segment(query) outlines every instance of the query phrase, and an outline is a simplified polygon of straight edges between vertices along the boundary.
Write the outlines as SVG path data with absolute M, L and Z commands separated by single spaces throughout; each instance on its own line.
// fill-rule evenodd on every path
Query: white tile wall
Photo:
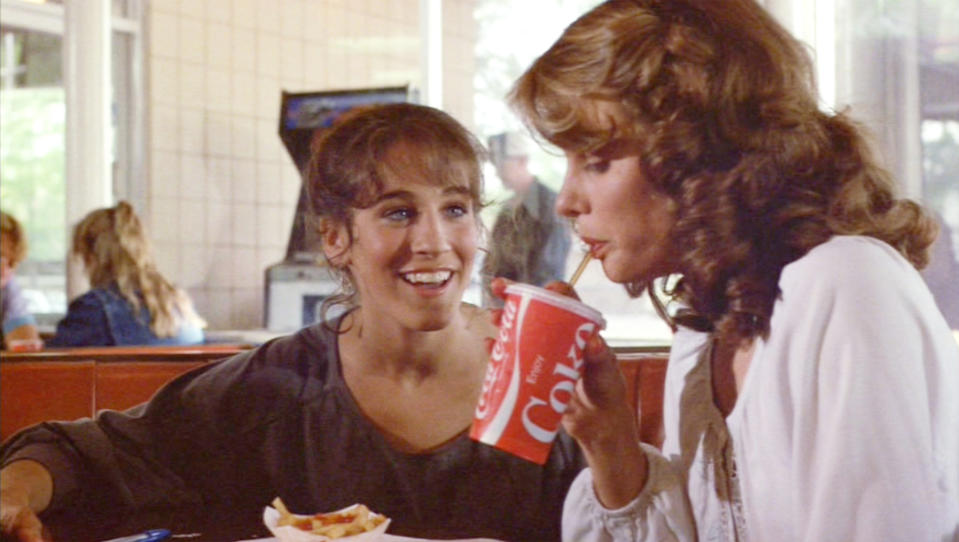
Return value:
M 245 329 L 263 326 L 264 270 L 283 258 L 302 181 L 277 134 L 281 91 L 327 90 L 414 84 L 420 82 L 418 0 L 155 0 L 149 3 L 148 25 L 149 221 L 160 269 L 190 293 L 198 310 L 212 329 Z M 447 110 L 469 126 L 472 121 L 471 87 L 472 83 L 473 0 L 444 0 L 445 22 L 444 53 L 448 55 L 444 76 Z

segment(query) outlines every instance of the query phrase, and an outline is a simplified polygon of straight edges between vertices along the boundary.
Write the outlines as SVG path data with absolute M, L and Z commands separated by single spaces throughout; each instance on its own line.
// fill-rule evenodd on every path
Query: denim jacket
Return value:
M 107 288 L 94 288 L 72 301 L 64 318 L 58 323 L 55 336 L 45 344 L 52 347 L 67 346 L 157 345 L 180 345 L 199 344 L 204 342 L 204 334 L 201 328 L 182 320 L 177 334 L 171 337 L 158 338 L 150 329 L 150 314 L 145 305 L 141 304 L 139 314 L 135 314 L 133 306 L 123 297 L 116 288 L 111 286 Z

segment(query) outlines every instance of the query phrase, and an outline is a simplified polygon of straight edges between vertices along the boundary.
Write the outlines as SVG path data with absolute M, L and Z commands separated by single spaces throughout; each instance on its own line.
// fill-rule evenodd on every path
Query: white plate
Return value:
M 372 542 L 376 541 L 383 542 L 380 537 L 384 534 L 390 522 L 389 518 L 372 530 L 359 534 L 332 539 L 328 537 L 311 533 L 289 525 L 277 526 L 281 514 L 272 507 L 268 506 L 264 508 L 263 519 L 264 523 L 279 542 L 326 542 L 332 540 L 339 542 Z M 355 504 L 332 513 L 345 512 L 351 510 L 359 505 Z M 293 514 L 299 518 L 307 518 L 311 516 Z
M 441 540 L 433 539 L 413 538 L 394 535 L 384 533 L 381 537 L 377 539 L 377 542 L 503 542 L 498 540 L 485 538 L 457 539 L 453 540 L 445 539 Z M 273 537 L 264 538 L 236 541 L 237 542 L 281 542 L 281 539 Z

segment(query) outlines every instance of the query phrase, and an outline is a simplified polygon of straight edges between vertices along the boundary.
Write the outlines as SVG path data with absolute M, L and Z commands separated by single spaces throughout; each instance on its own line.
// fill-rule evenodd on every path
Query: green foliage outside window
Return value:
M 26 230 L 30 245 L 29 260 L 50 261 L 63 260 L 65 253 L 65 184 L 64 177 L 65 97 L 61 87 L 34 87 L 19 89 L 5 89 L 0 94 L 0 199 L 4 210 L 18 219 Z

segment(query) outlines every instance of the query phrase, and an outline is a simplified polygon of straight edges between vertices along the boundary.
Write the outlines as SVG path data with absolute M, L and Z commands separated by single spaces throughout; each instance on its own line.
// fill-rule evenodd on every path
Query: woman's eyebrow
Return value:
M 376 205 L 384 201 L 398 199 L 403 200 L 407 200 L 412 199 L 412 195 L 409 191 L 403 190 L 395 190 L 393 191 L 385 192 L 375 197 L 372 202 L 372 205 Z
M 637 153 L 633 146 L 635 141 L 625 138 L 617 138 L 608 142 L 589 154 L 610 160 L 622 158 Z
M 443 191 L 444 194 L 467 195 L 471 194 L 470 188 L 468 186 L 456 185 L 447 186 Z

